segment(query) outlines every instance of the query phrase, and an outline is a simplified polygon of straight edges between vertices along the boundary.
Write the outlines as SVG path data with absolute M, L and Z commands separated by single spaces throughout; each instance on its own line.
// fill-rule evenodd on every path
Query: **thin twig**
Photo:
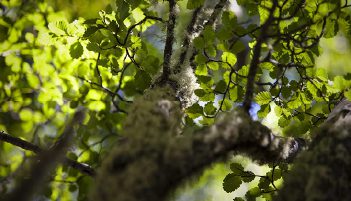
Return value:
M 278 1 L 274 0 L 273 3 L 270 14 L 268 18 L 264 24 L 262 25 L 261 34 L 258 38 L 255 46 L 253 50 L 253 54 L 249 69 L 248 78 L 246 87 L 246 91 L 244 100 L 243 105 L 244 110 L 248 113 L 251 108 L 251 103 L 253 98 L 255 79 L 259 63 L 259 59 L 261 54 L 261 49 L 262 45 L 266 39 L 267 37 L 267 32 L 270 25 L 273 22 L 274 18 L 274 11 L 278 5 Z
M 43 149 L 38 146 L 26 141 L 16 137 L 12 136 L 8 134 L 3 131 L 1 131 L 0 134 L 0 141 L 3 141 L 9 143 L 13 145 L 21 148 L 25 150 L 31 151 L 37 154 L 38 154 L 44 151 Z M 66 158 L 64 162 L 71 167 L 75 169 L 76 169 L 82 173 L 90 176 L 94 176 L 95 174 L 95 170 L 88 165 Z

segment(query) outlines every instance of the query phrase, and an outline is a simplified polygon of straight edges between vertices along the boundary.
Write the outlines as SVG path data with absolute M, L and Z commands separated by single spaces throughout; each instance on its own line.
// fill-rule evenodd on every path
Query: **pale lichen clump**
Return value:
M 195 103 L 198 99 L 194 92 L 195 90 L 199 88 L 199 84 L 197 83 L 197 79 L 190 65 L 185 66 L 187 67 L 182 67 L 181 71 L 180 72 L 176 74 L 172 74 L 169 79 L 176 81 L 176 82 L 178 86 L 176 92 L 176 97 L 178 97 L 182 105 L 182 107 L 188 107 Z

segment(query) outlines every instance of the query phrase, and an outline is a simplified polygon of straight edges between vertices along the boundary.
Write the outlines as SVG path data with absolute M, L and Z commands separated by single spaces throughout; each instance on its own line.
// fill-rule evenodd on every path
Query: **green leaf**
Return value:
M 83 36 L 84 37 L 88 37 L 95 33 L 98 29 L 99 31 L 99 28 L 95 26 L 90 26 L 92 27 L 88 27 Z
M 0 24 L 0 42 L 2 42 L 6 40 L 8 36 L 8 32 L 9 28 Z
M 216 85 L 215 92 L 217 92 L 223 94 L 225 93 L 227 88 L 227 84 L 224 80 L 220 80 Z
M 267 91 L 263 91 L 265 92 L 261 92 L 256 95 L 255 99 L 256 103 L 259 103 L 257 104 L 262 105 L 270 103 L 272 99 L 271 93 Z
M 231 163 L 230 166 L 231 171 L 236 174 L 240 174 L 244 171 L 244 167 L 239 163 Z
M 236 63 L 237 59 L 235 55 L 236 54 L 234 54 L 230 52 L 224 52 L 222 55 L 222 61 L 227 62 L 232 66 Z
M 278 125 L 282 128 L 283 128 L 289 125 L 290 121 L 283 116 L 281 117 L 280 117 L 278 121 Z
M 270 181 L 270 180 L 264 177 L 261 177 L 259 180 L 258 187 L 263 190 L 265 190 L 269 188 L 271 182 Z
M 74 43 L 73 43 L 70 48 L 70 53 L 71 57 L 77 59 L 82 56 L 83 52 L 83 47 L 79 41 L 78 41 Z
M 224 111 L 227 111 L 231 109 L 233 105 L 233 102 L 229 100 L 227 98 L 223 100 L 222 108 L 220 108 Z
M 248 183 L 254 180 L 256 176 L 255 175 L 253 172 L 249 171 L 246 171 L 244 172 L 240 175 L 242 179 L 245 183 Z
M 236 174 L 230 173 L 232 174 L 228 174 L 225 178 L 223 182 L 223 188 L 227 193 L 232 192 L 239 188 L 242 182 L 241 178 L 240 177 L 235 175 Z
M 351 81 L 344 79 L 344 77 L 340 76 L 335 76 L 334 79 L 334 88 L 335 88 L 341 91 L 347 89 L 351 87 Z
M 239 95 L 238 94 L 238 87 L 236 86 L 234 87 L 233 87 L 229 90 L 229 94 L 230 100 L 235 101 L 237 100 Z
M 142 91 L 148 88 L 149 88 L 149 87 L 151 83 L 151 79 L 150 75 L 146 72 L 142 70 L 140 70 L 136 73 L 135 78 L 135 82 L 137 89 L 141 90 Z
M 278 169 L 274 169 L 274 173 L 273 170 L 270 171 L 266 173 L 266 175 L 270 180 L 274 179 L 272 180 L 275 181 L 281 178 L 282 177 L 281 170 L 277 168 Z M 273 177 L 272 175 L 273 173 Z
M 253 187 L 255 188 L 251 188 L 245 195 L 245 197 L 249 200 L 251 200 L 252 198 L 256 198 L 260 196 L 261 194 L 261 189 L 260 191 L 259 187 Z M 253 199 L 254 200 L 256 199 Z
M 130 6 L 128 2 L 129 1 L 123 0 L 116 0 L 117 11 L 116 14 L 116 19 L 119 19 L 117 20 L 122 21 L 129 16 Z
M 204 1 L 205 0 L 188 0 L 187 5 L 187 9 L 194 9 L 199 7 L 203 5 Z
M 202 97 L 207 93 L 202 89 L 196 89 L 194 92 L 196 96 L 201 97 Z
M 327 19 L 325 27 L 325 29 L 323 37 L 326 38 L 331 38 L 333 37 L 338 33 L 339 29 L 339 25 L 337 20 L 331 19 Z
M 213 102 L 210 102 L 206 103 L 206 104 L 204 108 L 204 113 L 208 115 L 214 115 L 216 113 L 217 109 L 218 108 L 214 107 Z
M 208 64 L 207 62 L 207 66 L 211 69 L 214 70 L 218 70 L 219 69 L 219 65 L 218 62 L 209 62 Z
M 101 49 L 98 44 L 94 42 L 90 42 L 89 44 L 88 42 L 87 48 L 89 51 L 98 52 L 102 51 L 101 50 Z
M 349 91 L 344 92 L 344 96 L 350 101 L 351 101 L 351 90 L 347 90 Z
M 261 107 L 259 111 L 257 113 L 258 117 L 262 119 L 266 117 L 267 117 L 268 114 L 271 110 L 270 105 L 261 105 Z
M 238 40 L 233 46 L 230 50 L 232 53 L 236 54 L 246 49 L 246 47 L 244 43 L 240 40 Z M 228 33 L 231 34 L 231 32 Z
M 275 66 L 270 62 L 264 62 L 260 64 L 260 67 L 263 69 L 267 70 L 271 72 L 273 71 Z
M 216 36 L 215 32 L 214 31 L 212 26 L 205 26 L 205 29 L 204 27 L 203 33 L 206 44 L 210 44 L 210 42 L 214 40 Z
M 197 103 L 194 104 L 186 109 L 186 111 L 189 117 L 193 119 L 194 119 L 202 115 L 203 115 L 203 107 L 201 106 Z

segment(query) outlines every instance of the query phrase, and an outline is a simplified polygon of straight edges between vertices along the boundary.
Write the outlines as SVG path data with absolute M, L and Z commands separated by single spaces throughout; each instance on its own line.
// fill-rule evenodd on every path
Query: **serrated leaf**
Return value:
M 209 102 L 205 105 L 204 110 L 205 114 L 210 115 L 214 115 L 216 113 L 217 109 L 218 108 L 214 107 L 213 102 Z
M 224 99 L 223 101 L 222 108 L 220 108 L 224 111 L 227 111 L 231 109 L 233 105 L 233 102 L 227 99 Z
M 201 97 L 202 97 L 207 93 L 202 89 L 196 89 L 194 92 L 196 96 Z
M 247 192 L 245 195 L 245 197 L 249 200 L 256 200 L 252 198 L 256 198 L 260 196 L 261 194 L 261 189 L 260 191 L 259 187 L 255 187 L 253 188 L 252 188 L 248 191 Z
M 235 55 L 236 54 L 234 54 L 230 52 L 225 52 L 221 55 L 223 56 L 221 57 L 223 62 L 227 62 L 232 66 L 236 63 L 237 59 Z
M 249 171 L 247 171 L 243 172 L 240 176 L 241 176 L 243 181 L 247 183 L 253 181 L 255 178 L 255 174 L 253 172 Z
M 117 11 L 116 14 L 116 19 L 120 20 L 121 21 L 125 20 L 125 18 L 127 18 L 129 16 L 130 6 L 128 2 L 129 1 L 123 0 L 116 0 Z
M 270 180 L 274 179 L 272 180 L 275 181 L 281 178 L 282 177 L 281 170 L 279 169 L 274 169 L 274 173 L 273 170 L 270 171 L 266 173 L 266 175 Z
M 78 42 L 73 43 L 70 47 L 70 53 L 71 57 L 76 59 L 82 56 L 83 52 L 83 47 L 80 42 L 76 41 Z
M 298 98 L 297 98 L 290 100 L 287 104 L 288 108 L 292 109 L 296 109 L 300 107 L 302 104 L 301 100 Z
M 197 63 L 198 64 L 205 64 L 207 60 L 207 59 L 203 54 L 199 54 L 195 56 L 195 60 Z
M 239 163 L 231 163 L 230 166 L 231 171 L 236 174 L 240 174 L 244 171 L 244 167 Z
M 98 44 L 94 42 L 90 42 L 89 44 L 88 42 L 87 48 L 89 51 L 98 52 L 102 51 L 101 50 Z
M 267 70 L 271 72 L 273 71 L 275 66 L 270 62 L 264 62 L 260 64 L 260 67 L 263 69 Z
M 264 177 L 261 177 L 259 180 L 258 187 L 263 190 L 267 189 L 268 188 L 269 188 L 271 182 L 270 181 L 270 180 Z
M 262 105 L 260 109 L 257 113 L 257 116 L 262 119 L 266 117 L 267 117 L 267 116 L 271 109 L 270 110 L 270 105 Z
M 219 66 L 218 62 L 211 62 L 207 63 L 208 68 L 212 69 L 213 70 L 218 70 Z
M 222 94 L 225 93 L 225 92 L 227 88 L 227 84 L 224 80 L 220 80 L 216 85 L 215 92 L 222 93 Z
M 236 174 L 230 173 L 232 174 L 228 174 L 223 181 L 223 188 L 227 193 L 232 192 L 239 188 L 242 182 L 241 178 L 240 177 L 235 175 Z
M 229 90 L 229 94 L 230 100 L 235 101 L 238 99 L 238 87 L 236 86 L 234 87 L 233 87 Z
M 323 81 L 327 81 L 328 79 L 328 75 L 327 71 L 323 68 L 318 68 L 317 67 L 315 76 L 319 79 Z
M 98 29 L 99 31 L 99 28 L 95 26 L 90 26 L 92 27 L 88 27 L 83 36 L 84 37 L 88 37 L 95 33 Z
M 261 92 L 256 95 L 255 99 L 256 103 L 259 103 L 257 104 L 262 105 L 270 103 L 272 99 L 271 93 L 267 91 L 263 91 L 265 92 Z
M 194 114 L 201 114 L 202 116 L 203 112 L 203 108 L 197 103 L 196 103 L 191 106 L 187 108 L 187 113 Z
M 285 118 L 286 117 L 281 117 L 280 119 L 279 117 L 278 124 L 281 128 L 283 128 L 289 125 L 290 121 Z

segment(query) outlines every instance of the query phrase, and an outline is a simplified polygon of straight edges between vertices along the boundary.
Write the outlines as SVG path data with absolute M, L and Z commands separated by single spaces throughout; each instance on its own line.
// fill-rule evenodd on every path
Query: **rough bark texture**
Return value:
M 103 200 L 110 201 L 114 200 L 129 201 L 163 201 L 171 191 L 180 183 L 219 159 L 224 159 L 231 151 L 247 154 L 252 158 L 260 162 L 265 163 L 276 161 L 288 160 L 295 155 L 299 148 L 299 143 L 292 138 L 282 138 L 272 135 L 270 130 L 258 122 L 253 122 L 245 112 L 235 111 L 223 115 L 213 126 L 198 131 L 190 135 L 179 135 L 181 112 L 178 101 L 171 98 L 175 96 L 170 88 L 152 89 L 145 96 L 135 101 L 134 105 L 130 112 L 124 128 L 125 134 L 129 137 L 123 144 L 117 145 L 104 162 L 98 173 L 95 192 L 93 193 L 92 200 Z
M 351 193 L 350 195 L 351 184 L 351 102 L 344 100 L 335 108 L 324 125 L 315 132 L 315 138 L 312 144 L 308 150 L 302 153 L 296 161 L 293 169 L 289 175 L 285 178 L 285 182 L 283 187 L 279 192 L 279 196 L 274 200 L 285 201 L 310 201 L 351 200 Z

